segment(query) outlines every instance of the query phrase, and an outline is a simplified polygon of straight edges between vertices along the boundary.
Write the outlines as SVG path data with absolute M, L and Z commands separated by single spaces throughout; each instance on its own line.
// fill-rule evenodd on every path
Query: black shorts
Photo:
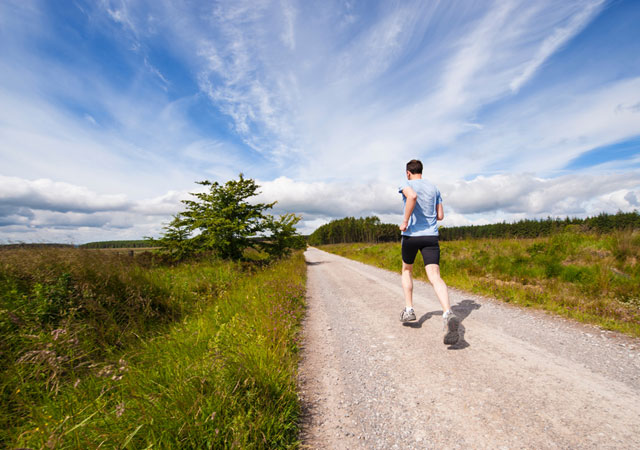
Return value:
M 413 264 L 415 260 L 418 251 L 421 251 L 425 266 L 429 264 L 439 264 L 440 252 L 438 236 L 402 236 L 402 259 L 405 264 Z

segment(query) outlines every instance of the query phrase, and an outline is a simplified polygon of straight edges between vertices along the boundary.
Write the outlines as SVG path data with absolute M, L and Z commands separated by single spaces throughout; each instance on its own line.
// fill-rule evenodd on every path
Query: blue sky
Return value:
M 408 159 L 419 158 L 425 163 L 425 176 L 438 184 L 445 202 L 446 226 L 552 216 L 579 216 L 640 209 L 640 26 L 640 2 L 619 0 L 551 1 L 303 1 L 287 0 L 217 1 L 50 1 L 6 0 L 0 3 L 0 241 L 75 242 L 155 236 L 199 180 L 226 181 L 242 172 L 262 185 L 261 200 L 278 200 L 277 211 L 302 214 L 301 230 L 307 233 L 333 218 L 376 214 L 388 222 L 399 221 L 402 204 L 396 190 Z

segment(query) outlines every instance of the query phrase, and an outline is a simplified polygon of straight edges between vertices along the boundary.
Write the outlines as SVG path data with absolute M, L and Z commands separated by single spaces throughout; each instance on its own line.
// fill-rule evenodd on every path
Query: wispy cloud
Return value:
M 555 28 L 552 34 L 543 40 L 536 54 L 524 66 L 520 75 L 515 78 L 510 84 L 511 90 L 515 92 L 530 79 L 544 62 L 555 52 L 570 39 L 586 26 L 600 10 L 604 4 L 604 0 L 598 0 L 596 1 L 588 2 L 583 8 L 570 18 L 566 25 Z
M 282 42 L 291 50 L 295 50 L 296 43 L 295 30 L 296 9 L 290 0 L 281 0 L 282 14 L 283 15 L 284 29 L 281 35 Z
M 296 137 L 293 131 L 292 114 L 295 109 L 295 79 L 291 79 L 289 68 L 272 59 L 279 50 L 287 54 L 295 49 L 294 16 L 293 7 L 283 2 L 284 11 L 279 11 L 272 2 L 235 2 L 218 4 L 209 18 L 218 32 L 214 37 L 210 37 L 210 24 L 202 30 L 201 25 L 186 30 L 182 29 L 175 30 L 199 43 L 197 54 L 202 58 L 202 62 L 196 61 L 199 84 L 202 90 L 221 111 L 233 120 L 235 130 L 254 151 L 268 154 L 277 160 L 286 151 L 293 151 Z M 273 41 L 270 36 L 285 33 L 283 41 Z M 281 21 L 269 19 L 269 12 L 284 19 L 284 28 Z
M 445 170 L 446 176 L 454 176 L 455 172 L 460 170 L 470 174 L 498 171 L 508 172 L 533 170 L 545 176 L 562 171 L 571 160 L 592 149 L 629 139 L 638 135 L 640 128 L 640 114 L 619 105 L 629 105 L 640 99 L 640 78 L 629 78 L 587 90 L 567 84 L 546 89 L 534 97 L 522 101 L 518 104 L 508 106 L 504 112 L 487 119 L 480 130 L 472 132 L 460 139 L 458 148 L 444 155 L 437 155 L 432 162 L 439 168 L 446 167 L 452 156 L 456 157 L 458 167 Z

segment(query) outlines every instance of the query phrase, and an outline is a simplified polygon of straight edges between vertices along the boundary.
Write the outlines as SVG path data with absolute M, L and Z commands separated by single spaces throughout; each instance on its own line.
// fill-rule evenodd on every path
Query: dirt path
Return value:
M 417 282 L 414 289 L 417 322 L 405 325 L 398 321 L 403 302 L 399 275 L 313 249 L 306 251 L 308 270 L 308 315 L 305 322 L 305 337 L 300 379 L 305 414 L 302 438 L 305 447 L 323 449 L 362 448 L 379 449 L 440 448 L 640 448 L 640 340 L 635 340 L 529 310 L 524 310 L 458 291 L 449 290 L 453 309 L 462 319 L 463 338 L 456 346 L 443 346 L 441 308 L 429 284 Z

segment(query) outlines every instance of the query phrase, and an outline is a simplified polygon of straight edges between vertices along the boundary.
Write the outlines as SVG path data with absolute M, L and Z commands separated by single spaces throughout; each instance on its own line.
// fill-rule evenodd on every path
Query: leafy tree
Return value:
M 153 240 L 154 244 L 160 246 L 164 254 L 168 254 L 172 259 L 181 260 L 194 253 L 194 244 L 190 238 L 191 231 L 189 225 L 185 223 L 178 213 L 169 224 L 163 227 L 165 231 L 164 235 L 158 240 Z
M 253 248 L 266 251 L 271 257 L 275 258 L 287 255 L 291 249 L 301 247 L 301 237 L 296 234 L 295 225 L 301 218 L 292 214 L 286 214 L 278 219 L 265 213 L 277 203 L 252 203 L 247 200 L 258 194 L 259 187 L 253 179 L 246 179 L 241 173 L 238 180 L 230 180 L 223 184 L 206 180 L 196 183 L 208 187 L 208 191 L 201 193 L 190 193 L 195 199 L 182 201 L 187 208 L 176 215 L 171 223 L 164 227 L 165 233 L 157 242 L 164 252 L 180 260 L 199 252 L 211 251 L 221 258 L 237 260 L 242 259 L 246 249 Z
M 268 237 L 264 240 L 260 242 L 261 247 L 272 257 L 279 257 L 286 256 L 294 249 L 302 249 L 306 247 L 306 241 L 304 237 L 297 234 L 295 226 L 299 221 L 300 217 L 293 214 L 284 214 L 278 221 L 272 216 L 267 216 L 266 223 L 266 227 L 269 233 Z

